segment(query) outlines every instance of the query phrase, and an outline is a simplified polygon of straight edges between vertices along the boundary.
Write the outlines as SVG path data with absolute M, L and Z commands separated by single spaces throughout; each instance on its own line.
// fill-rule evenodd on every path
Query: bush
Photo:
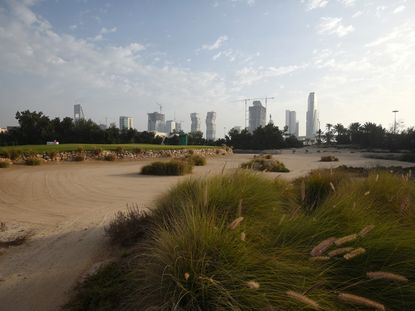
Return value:
M 133 153 L 138 154 L 144 153 L 142 152 L 144 151 L 140 148 L 134 148 L 133 151 Z
M 57 156 L 58 153 L 55 151 L 52 151 L 48 152 L 48 155 L 51 160 L 55 160 Z
M 121 154 L 124 153 L 124 149 L 123 148 L 119 146 L 119 148 L 118 146 L 115 150 L 117 154 Z
M 338 161 L 340 160 L 336 157 L 331 155 L 327 156 L 322 156 L 320 160 L 322 162 L 333 162 Z
M 28 157 L 25 161 L 25 164 L 29 166 L 38 166 L 42 164 L 42 163 L 41 159 L 33 157 L 29 158 Z
M 93 154 L 96 156 L 101 156 L 103 152 L 103 149 L 101 148 L 94 148 L 93 150 Z
M 106 161 L 115 161 L 117 157 L 113 154 L 106 154 L 104 158 Z
M 0 161 L 0 168 L 9 168 L 11 164 L 9 161 L 1 160 Z
M 140 174 L 149 175 L 156 175 L 173 176 L 177 176 L 192 173 L 193 166 L 186 161 L 172 160 L 168 162 L 157 161 L 143 167 Z
M 254 159 L 244 163 L 241 166 L 241 168 L 246 169 L 250 169 L 258 171 L 279 172 L 289 172 L 289 168 L 288 170 L 283 163 L 277 160 L 272 160 L 271 156 L 267 158 L 259 157 L 255 157 Z
M 132 206 L 134 207 L 129 208 L 124 212 L 118 212 L 115 217 L 111 222 L 105 229 L 106 234 L 109 236 L 111 243 L 120 245 L 124 246 L 128 246 L 132 245 L 136 243 L 144 237 L 148 231 L 150 223 L 150 218 L 149 214 L 136 206 Z
M 203 166 L 207 164 L 206 158 L 200 155 L 194 154 L 187 158 L 188 162 L 189 160 L 191 164 L 197 166 Z
M 141 310 L 151 307 L 163 310 L 287 310 L 366 310 L 363 305 L 350 306 L 344 292 L 366 298 L 359 300 L 377 302 L 380 310 L 411 311 L 415 303 L 415 232 L 412 228 L 415 224 L 415 185 L 412 181 L 386 173 L 372 173 L 366 178 L 350 178 L 343 173 L 331 178 L 332 183 L 338 185 L 312 211 L 304 213 L 296 199 L 297 185 L 280 179 L 274 180 L 246 171 L 205 178 L 185 179 L 157 201 L 152 213 L 148 229 L 138 249 L 131 249 L 132 254 L 115 266 L 126 269 L 109 277 L 107 270 L 92 277 L 78 294 L 79 300 L 92 303 L 76 310 L 116 309 Z M 348 252 L 339 256 L 335 253 L 346 247 Z M 320 174 L 332 174 L 327 169 Z
M 84 161 L 86 157 L 85 156 L 84 154 L 77 154 L 79 155 L 75 155 L 73 158 L 73 161 L 80 162 Z

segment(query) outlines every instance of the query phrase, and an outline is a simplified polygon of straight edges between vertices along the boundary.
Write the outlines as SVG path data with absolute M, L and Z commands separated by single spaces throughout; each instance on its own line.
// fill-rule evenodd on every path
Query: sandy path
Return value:
M 137 175 L 142 165 L 148 162 L 126 162 L 104 163 L 100 162 L 55 164 L 38 167 L 15 167 L 5 170 L 0 170 L 0 220 L 11 225 L 18 225 L 33 231 L 33 235 L 27 244 L 0 250 L 0 310 L 58 310 L 65 301 L 68 293 L 79 278 L 84 273 L 95 263 L 107 258 L 109 250 L 104 237 L 103 227 L 116 212 L 125 208 L 127 204 L 136 203 L 143 207 L 150 206 L 154 199 L 183 177 L 154 177 Z M 286 153 L 276 156 L 283 161 L 292 172 L 283 176 L 290 178 L 304 174 L 311 169 L 343 164 L 359 166 L 388 165 L 405 165 L 400 162 L 368 159 L 364 159 L 359 154 L 343 153 L 338 155 L 341 161 L 335 164 L 318 162 L 320 154 L 306 154 L 302 151 L 296 154 Z M 206 167 L 196 167 L 194 175 L 201 176 L 220 172 L 225 165 L 226 169 L 235 168 L 252 155 L 235 155 L 231 157 L 211 159 Z M 281 175 L 272 172 L 271 176 Z

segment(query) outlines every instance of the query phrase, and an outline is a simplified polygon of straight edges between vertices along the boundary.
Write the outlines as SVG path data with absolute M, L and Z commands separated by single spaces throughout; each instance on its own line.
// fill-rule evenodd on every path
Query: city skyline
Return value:
M 176 120 L 184 120 L 183 129 L 190 132 L 189 112 L 197 111 L 203 116 L 209 111 L 217 111 L 217 137 L 223 137 L 224 129 L 244 125 L 244 104 L 236 100 L 273 95 L 276 99 L 268 102 L 267 113 L 272 114 L 275 124 L 282 129 L 286 109 L 295 110 L 300 121 L 300 135 L 305 135 L 306 95 L 314 90 L 319 96 L 321 127 L 327 123 L 376 122 L 388 128 L 394 124 L 393 110 L 399 110 L 398 121 L 404 120 L 406 126 L 414 126 L 415 94 L 415 3 L 402 0 L 381 0 L 374 2 L 346 0 L 304 0 L 285 2 L 265 0 L 248 0 L 161 2 L 70 1 L 5 0 L 0 3 L 0 67 L 0 128 L 16 124 L 15 113 L 26 109 L 40 111 L 52 117 L 72 116 L 73 105 L 80 104 L 86 117 L 100 124 L 117 122 L 120 115 L 128 115 L 134 118 L 137 129 L 146 130 L 148 112 L 157 111 L 160 102 L 167 117 L 176 114 Z M 253 19 L 256 23 L 245 23 L 246 18 Z M 205 132 L 204 121 L 201 130 Z

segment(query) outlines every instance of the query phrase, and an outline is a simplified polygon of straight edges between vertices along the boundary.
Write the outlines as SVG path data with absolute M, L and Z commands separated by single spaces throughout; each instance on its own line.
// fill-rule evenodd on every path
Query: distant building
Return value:
M 133 118 L 131 117 L 124 116 L 120 116 L 119 121 L 119 126 L 120 130 L 128 130 L 133 128 Z
M 181 122 L 177 122 L 175 123 L 176 131 L 177 132 L 181 132 L 182 130 L 182 123 Z
M 266 108 L 262 105 L 260 101 L 254 101 L 252 106 L 249 107 L 249 131 L 252 132 L 256 129 L 261 126 L 264 127 L 266 124 Z
M 310 92 L 308 98 L 308 109 L 306 115 L 306 137 L 309 138 L 314 138 L 319 128 L 319 116 L 317 108 L 317 102 L 316 97 L 314 92 Z
M 207 112 L 206 121 L 206 139 L 209 140 L 215 140 L 216 138 L 216 112 Z
M 172 132 L 176 131 L 176 122 L 172 120 L 168 120 L 169 121 L 166 121 L 165 131 L 167 134 L 174 133 Z
M 200 118 L 198 113 L 192 113 L 190 114 L 191 120 L 191 133 L 194 133 L 200 131 Z
M 288 134 L 293 135 L 297 137 L 299 136 L 299 123 L 297 120 L 295 111 L 286 110 L 286 114 L 285 125 L 287 126 L 288 130 Z
M 78 121 L 84 119 L 85 119 L 85 118 L 82 107 L 80 104 L 76 104 L 75 106 L 74 104 L 74 121 Z
M 165 115 L 161 113 L 157 112 L 152 112 L 154 113 L 148 113 L 148 131 L 159 132 L 165 132 Z

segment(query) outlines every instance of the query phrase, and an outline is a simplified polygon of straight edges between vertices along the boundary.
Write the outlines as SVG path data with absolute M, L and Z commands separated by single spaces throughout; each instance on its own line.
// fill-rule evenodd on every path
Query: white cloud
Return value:
M 311 10 L 321 8 L 326 7 L 329 2 L 329 0 L 302 0 L 303 3 L 306 3 L 306 6 L 307 10 Z
M 363 12 L 359 10 L 360 11 L 356 11 L 352 16 L 352 18 L 356 18 L 362 15 L 363 13 Z
M 99 32 L 93 39 L 93 41 L 99 41 L 103 40 L 104 36 L 105 35 L 111 33 L 115 33 L 117 31 L 117 27 L 115 27 L 108 29 L 104 27 L 99 31 Z
M 228 39 L 229 38 L 225 35 L 223 35 L 219 37 L 214 43 L 210 44 L 204 44 L 202 47 L 202 49 L 207 50 L 215 50 L 221 47 Z
M 350 7 L 354 5 L 356 1 L 357 0 L 338 0 L 346 7 Z
M 290 65 L 288 66 L 284 66 L 276 67 L 272 66 L 268 67 L 257 67 L 259 68 L 251 67 L 245 67 L 237 71 L 235 75 L 236 79 L 234 83 L 236 85 L 248 86 L 257 83 L 266 79 L 273 78 L 289 74 L 306 67 L 306 65 Z
M 318 26 L 317 25 L 317 30 L 319 34 L 334 34 L 340 37 L 346 36 L 348 34 L 354 31 L 354 29 L 353 25 L 350 25 L 346 26 L 342 24 L 342 18 L 324 17 L 322 17 Z
M 404 6 L 406 5 L 401 5 L 397 7 L 393 12 L 395 14 L 399 13 L 404 11 L 406 7 Z

